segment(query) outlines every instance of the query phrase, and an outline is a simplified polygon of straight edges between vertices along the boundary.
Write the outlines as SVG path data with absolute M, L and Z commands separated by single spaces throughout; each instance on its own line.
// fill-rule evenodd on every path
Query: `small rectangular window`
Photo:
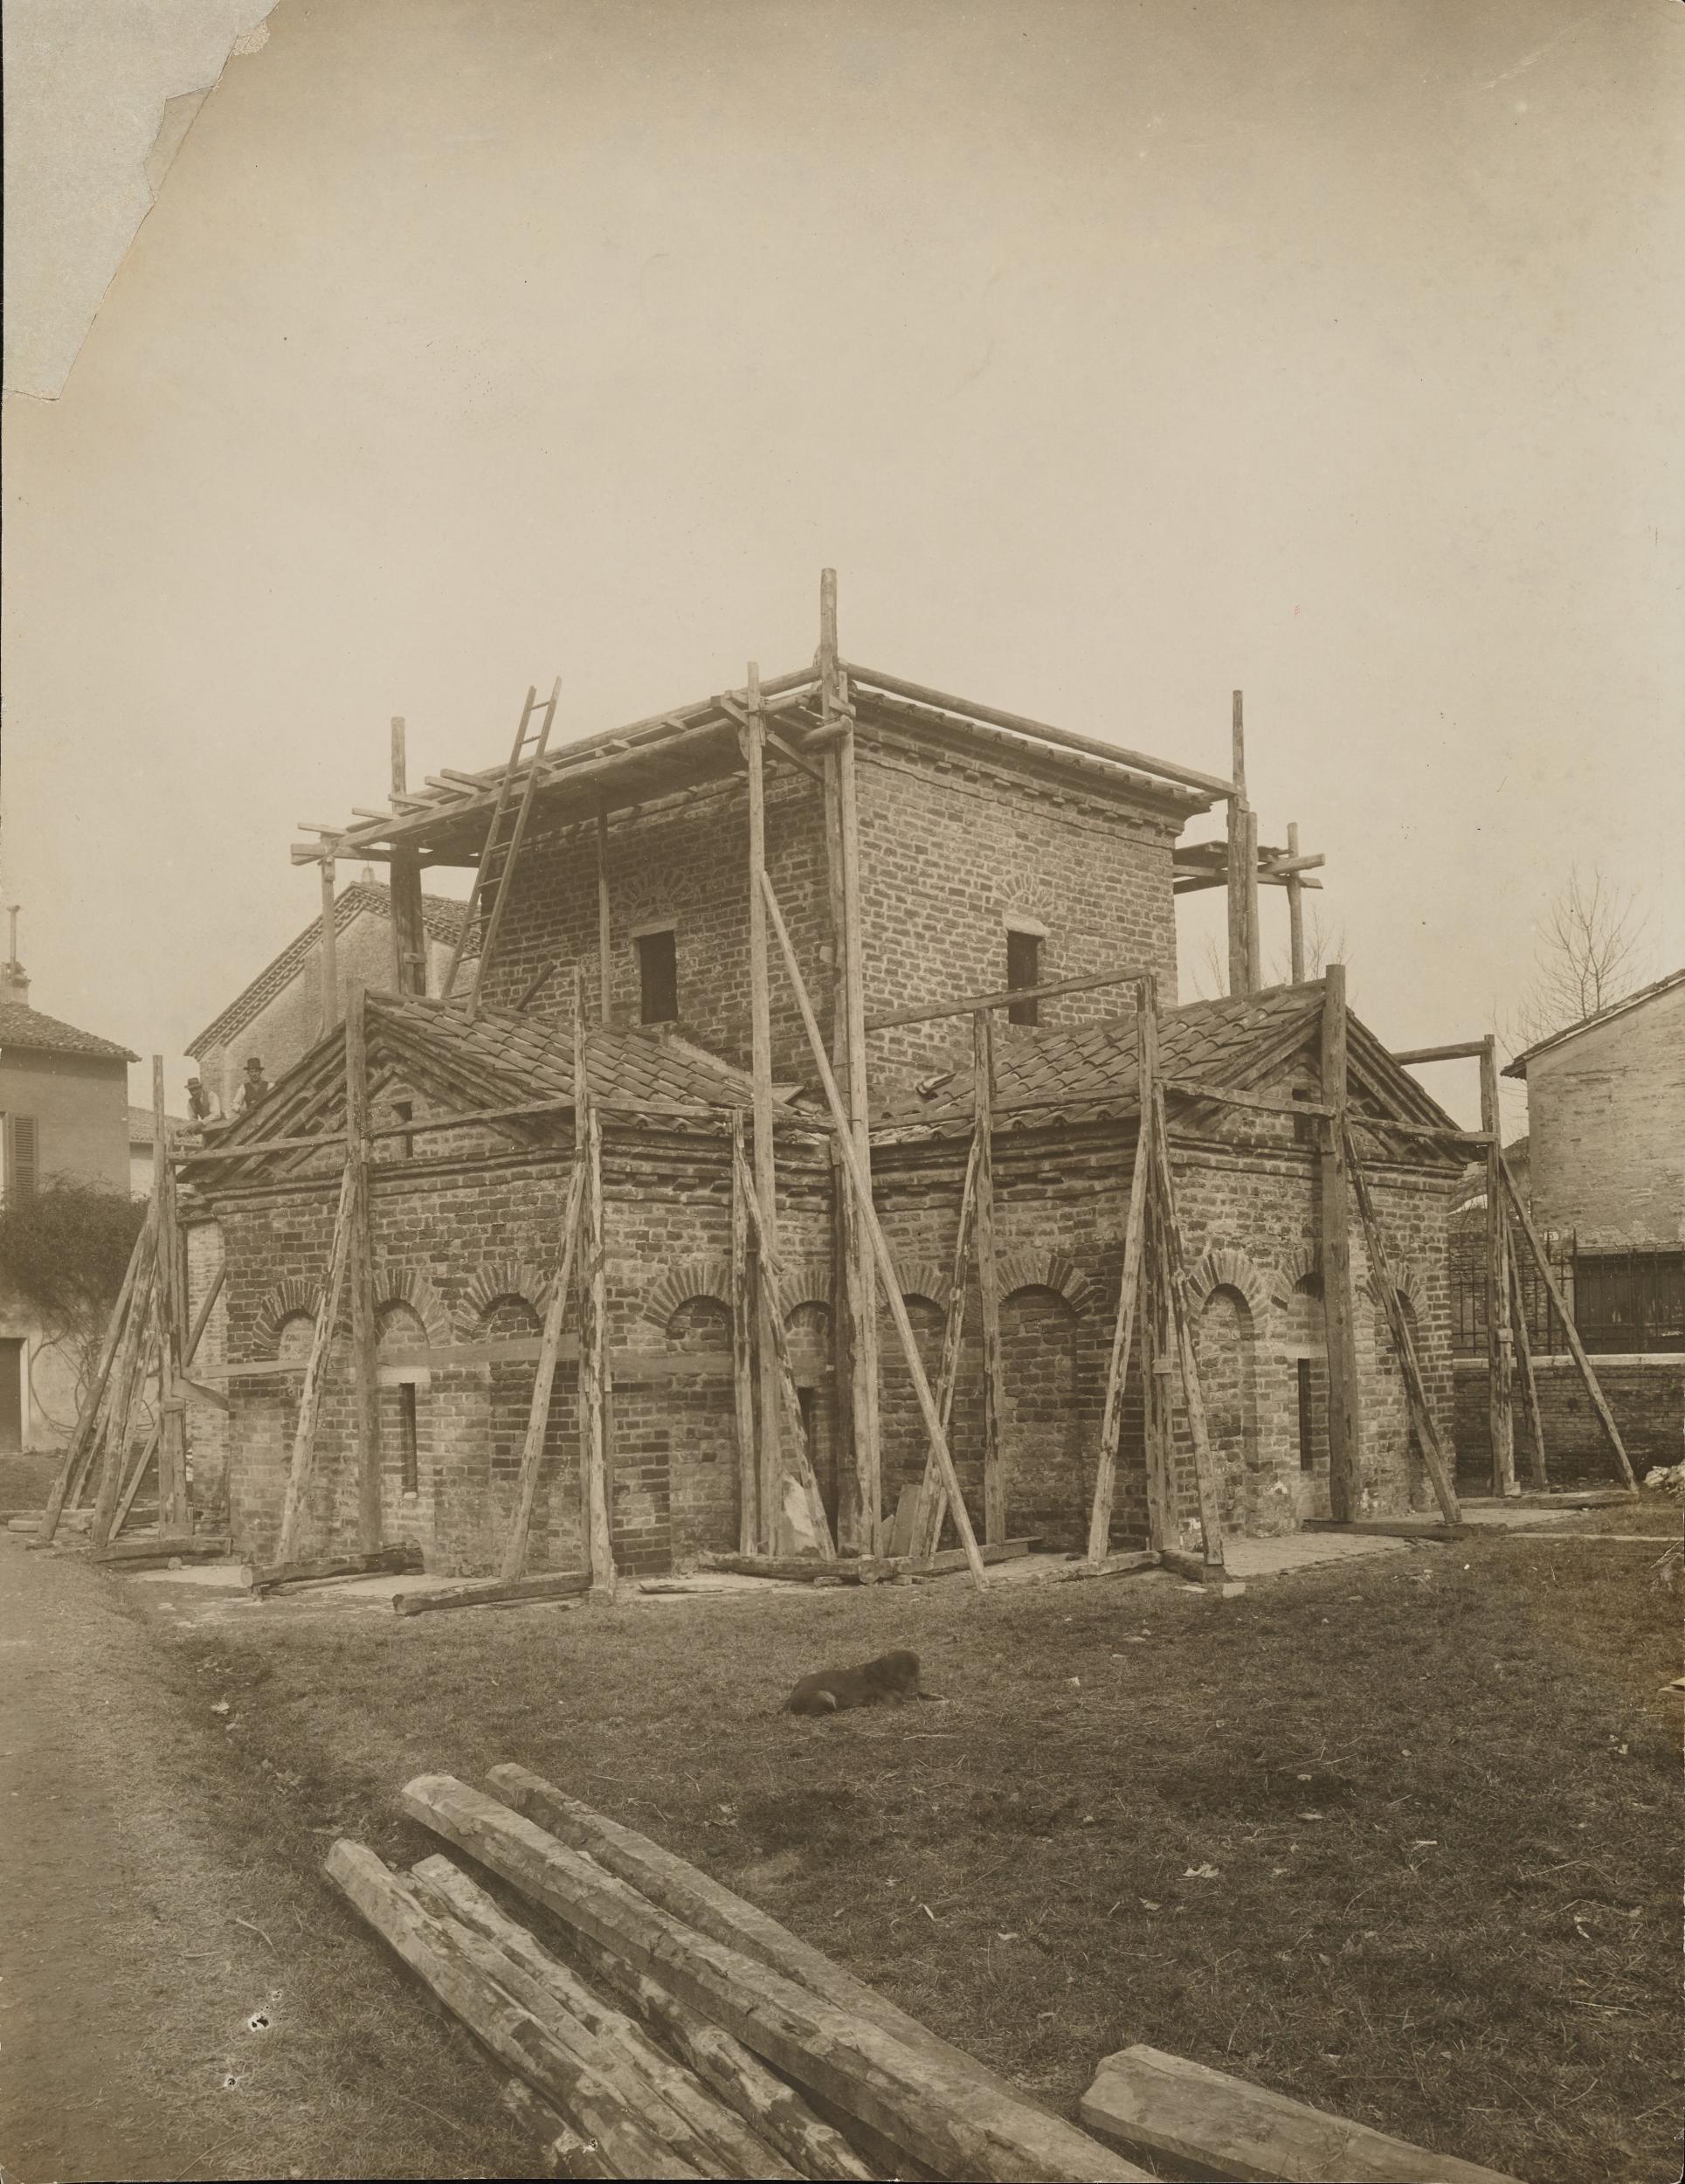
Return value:
M 1034 987 L 1041 983 L 1040 964 L 1041 937 L 1031 932 L 1010 930 L 1006 933 L 1006 984 L 1009 991 Z M 1015 1024 L 1033 1026 L 1039 1022 L 1039 1002 L 1032 1000 L 1012 1004 L 1008 1010 L 1009 1020 Z
M 401 1484 L 404 1495 L 418 1494 L 418 1456 L 417 1389 L 413 1382 L 400 1383 L 398 1389 L 401 1429 Z
M 1315 1467 L 1315 1446 L 1311 1359 L 1302 1356 L 1297 1361 L 1297 1413 L 1299 1458 L 1302 1472 L 1311 1472 Z
M 413 1119 L 413 1102 L 406 1100 L 394 1102 L 393 1109 L 396 1118 L 401 1123 L 407 1123 Z M 407 1160 L 413 1157 L 414 1142 L 412 1137 L 407 1134 L 397 1140 L 401 1158 Z
M 672 929 L 637 936 L 640 985 L 640 1020 L 646 1025 L 674 1022 L 679 1017 L 676 954 L 676 933 Z
M 1314 1148 L 1318 1143 L 1316 1124 L 1319 1119 L 1312 1115 L 1295 1118 L 1293 1127 L 1295 1144 Z M 1294 1087 L 1291 1096 L 1294 1102 L 1311 1102 L 1317 1101 L 1317 1093 L 1310 1089 Z

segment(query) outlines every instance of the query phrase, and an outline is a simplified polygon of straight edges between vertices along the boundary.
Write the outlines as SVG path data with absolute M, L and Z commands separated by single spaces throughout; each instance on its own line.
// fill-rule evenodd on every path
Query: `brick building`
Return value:
M 574 1144 L 570 972 L 584 971 L 594 1014 L 587 1074 L 602 1132 L 612 1542 L 621 1568 L 653 1571 L 739 1538 L 731 1315 L 732 1133 L 751 1105 L 749 810 L 735 702 L 724 698 L 571 745 L 545 760 L 478 1013 L 413 992 L 368 1001 L 383 1531 L 446 1571 L 492 1568 L 508 1525 Z M 865 1018 L 1004 987 L 1019 991 L 1133 969 L 1157 977 L 1164 1072 L 1180 1086 L 1227 1088 L 1228 1105 L 1176 1100 L 1175 1177 L 1226 1530 L 1282 1531 L 1329 1507 L 1317 1123 L 1275 1109 L 1319 1095 L 1324 992 L 1320 982 L 1176 1006 L 1174 894 L 1204 863 L 1180 840 L 1227 784 L 961 703 L 915 701 L 865 670 L 849 670 Z M 1113 985 L 1015 1005 L 996 1050 L 994 1154 L 1005 1496 L 1010 1529 L 1067 1549 L 1085 1540 L 1138 1116 L 1133 1026 Z M 344 1043 L 322 1040 L 188 1178 L 191 1305 L 224 1268 L 199 1368 L 226 1381 L 231 1413 L 195 1413 L 195 1496 L 226 1504 L 238 1548 L 272 1552 L 312 1320 L 328 1263 L 344 1142 L 239 1154 L 241 1144 L 344 1131 Z M 770 989 L 782 1316 L 818 1495 L 845 1545 L 869 1544 L 926 1452 L 912 1379 L 886 1317 L 878 1333 L 882 1472 L 877 1511 L 851 1506 L 853 1394 L 837 1344 L 844 1305 L 836 1147 L 790 981 L 775 964 Z M 867 1033 L 873 1192 L 928 1372 L 941 1343 L 971 1115 L 970 1028 L 963 1018 Z M 1433 1407 L 1448 1429 L 1452 1383 L 1444 1233 L 1461 1167 L 1450 1121 L 1355 1019 L 1348 1022 L 1351 1111 Z M 827 1041 L 840 1029 L 832 802 L 799 737 L 825 738 L 811 674 L 767 684 L 777 760 L 765 778 L 765 868 Z M 1357 1227 L 1351 1236 L 1362 1508 L 1398 1512 L 1423 1501 L 1398 1371 Z M 469 863 L 486 843 L 494 775 L 395 805 L 391 824 L 348 834 L 343 853 Z M 535 1565 L 574 1566 L 582 1558 L 578 1395 L 565 1365 L 552 1396 L 532 1542 Z M 352 1396 L 342 1337 L 320 1425 L 311 1537 L 348 1541 L 357 1507 Z M 979 1509 L 980 1313 L 973 1305 L 961 1351 L 950 1434 L 968 1502 Z M 1112 1539 L 1140 1539 L 1146 1520 L 1139 1372 L 1130 1368 Z M 1185 1420 L 1177 1420 L 1177 1523 L 1195 1530 Z M 549 1103 L 552 1109 L 426 1133 L 430 1117 Z
M 198 1062 L 202 1080 L 231 1116 L 246 1057 L 259 1056 L 273 1084 L 321 1039 L 324 1025 L 320 923 L 306 927 L 184 1049 Z M 336 1021 L 342 1018 L 346 991 L 353 980 L 378 992 L 395 986 L 390 891 L 367 877 L 340 890 L 335 900 Z M 462 905 L 442 896 L 423 898 L 428 991 L 439 991 L 463 916 Z
M 1528 1048 L 1506 1070 L 1528 1086 L 1530 1210 L 1553 1257 L 1557 1278 L 1637 1469 L 1680 1462 L 1685 1415 L 1685 970 L 1677 971 Z M 1589 1402 L 1568 1358 L 1553 1314 L 1530 1296 L 1530 1322 L 1537 1359 L 1545 1437 L 1564 1476 L 1601 1477 L 1610 1462 Z M 1484 1364 L 1471 1358 L 1458 1363 L 1459 1459 L 1476 1466 L 1486 1459 Z M 1477 1268 L 1467 1280 L 1471 1292 L 1480 1286 Z
M 128 1192 L 129 1178 L 128 1067 L 138 1058 L 119 1044 L 46 1015 L 29 1005 L 30 980 L 15 959 L 0 966 L 0 1130 L 4 1133 L 0 1187 L 7 1199 L 32 1194 L 42 1184 L 60 1176 Z M 38 1308 L 10 1283 L 0 1263 L 0 1451 L 55 1446 L 74 1421 L 79 1394 L 79 1358 L 76 1345 L 44 1321 Z

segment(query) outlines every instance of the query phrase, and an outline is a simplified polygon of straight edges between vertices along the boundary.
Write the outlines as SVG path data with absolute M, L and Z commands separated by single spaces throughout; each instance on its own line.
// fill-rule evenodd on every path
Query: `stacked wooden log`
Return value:
M 348 1839 L 334 1844 L 326 1870 L 351 1903 L 509 2076 L 504 2098 L 540 2144 L 543 2174 L 569 2177 L 1132 2180 L 1146 2174 L 944 2042 L 818 1951 L 700 1870 L 517 1766 L 494 1768 L 488 1794 L 449 1776 L 420 1776 L 401 1793 L 405 1808 L 504 1885 L 501 1902 L 448 1857 L 432 1854 L 404 1873 Z

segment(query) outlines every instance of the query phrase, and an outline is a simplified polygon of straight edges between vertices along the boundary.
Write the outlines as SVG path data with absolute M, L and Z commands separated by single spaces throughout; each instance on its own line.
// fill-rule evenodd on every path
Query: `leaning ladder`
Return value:
M 509 758 L 497 792 L 487 833 L 443 985 L 442 998 L 450 1000 L 466 942 L 489 891 L 491 900 L 467 1003 L 470 1019 L 477 1016 L 485 973 L 492 956 L 535 795 L 559 696 L 559 674 L 542 710 L 535 687 L 529 688 Z M 515 781 L 524 765 L 525 781 L 518 801 L 514 795 Z

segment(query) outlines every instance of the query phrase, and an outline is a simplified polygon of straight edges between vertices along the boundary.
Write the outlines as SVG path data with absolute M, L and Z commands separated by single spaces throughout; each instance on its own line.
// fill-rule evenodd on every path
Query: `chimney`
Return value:
M 17 959 L 17 923 L 20 905 L 9 906 L 10 932 L 10 957 L 0 968 L 0 1000 L 27 1004 L 30 986 L 29 977 Z

